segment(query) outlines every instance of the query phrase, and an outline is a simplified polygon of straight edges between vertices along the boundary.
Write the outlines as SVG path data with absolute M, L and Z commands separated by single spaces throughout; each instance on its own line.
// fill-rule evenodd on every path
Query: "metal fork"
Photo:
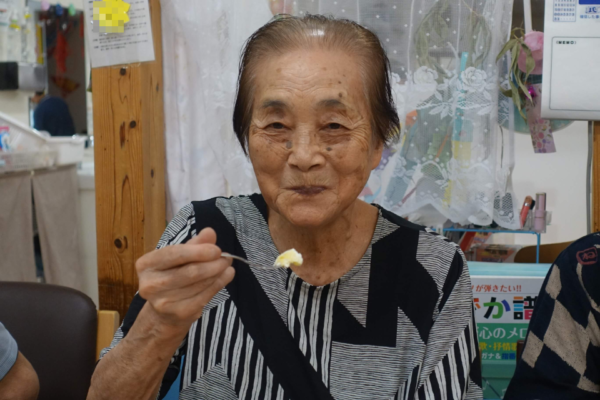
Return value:
M 248 265 L 259 269 L 268 270 L 272 270 L 280 268 L 281 267 L 273 266 L 266 266 L 253 263 L 244 258 L 227 253 L 223 252 L 220 257 L 231 258 L 240 261 L 247 264 Z

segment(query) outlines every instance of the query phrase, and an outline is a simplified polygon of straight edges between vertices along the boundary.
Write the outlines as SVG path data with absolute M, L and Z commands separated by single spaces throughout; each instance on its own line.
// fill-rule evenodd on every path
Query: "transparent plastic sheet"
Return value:
M 487 225 L 494 220 L 505 228 L 519 228 L 518 206 L 510 180 L 514 159 L 513 129 L 499 129 L 498 117 L 513 119 L 512 109 L 499 100 L 498 82 L 506 77 L 498 69 L 495 58 L 508 36 L 511 22 L 512 0 L 413 0 L 406 2 L 375 0 L 217 0 L 202 2 L 191 0 L 164 0 L 162 4 L 166 110 L 167 172 L 171 211 L 175 211 L 191 200 L 226 194 L 226 181 L 234 195 L 258 191 L 251 165 L 243 153 L 232 130 L 231 119 L 240 52 L 246 38 L 278 12 L 294 14 L 318 13 L 356 20 L 378 34 L 391 60 L 394 97 L 402 123 L 402 138 L 385 150 L 382 162 L 373 173 L 361 196 L 412 220 L 429 225 L 440 225 L 448 219 L 454 222 Z

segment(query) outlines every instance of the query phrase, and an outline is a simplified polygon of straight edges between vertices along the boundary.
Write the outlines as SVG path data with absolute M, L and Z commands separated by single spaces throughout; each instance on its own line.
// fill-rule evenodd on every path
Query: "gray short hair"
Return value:
M 317 46 L 333 49 L 343 49 L 361 57 L 363 68 L 367 101 L 371 112 L 371 123 L 375 139 L 387 144 L 399 134 L 400 122 L 394 103 L 389 79 L 390 67 L 388 58 L 377 36 L 369 30 L 353 21 L 318 15 L 307 15 L 302 17 L 282 16 L 277 17 L 253 33 L 245 44 L 240 62 L 237 92 L 233 116 L 233 127 L 239 141 L 246 153 L 253 103 L 253 67 L 261 60 L 272 55 L 278 55 L 299 48 Z M 313 32 L 320 32 L 316 36 Z

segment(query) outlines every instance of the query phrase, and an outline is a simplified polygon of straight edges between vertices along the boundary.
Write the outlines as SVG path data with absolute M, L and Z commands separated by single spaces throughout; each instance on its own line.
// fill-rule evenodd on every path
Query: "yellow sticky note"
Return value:
M 130 5 L 122 0 L 106 0 L 102 1 L 93 1 L 93 9 L 94 31 L 104 33 L 120 33 L 124 32 L 124 24 L 129 21 L 129 16 L 127 15 Z

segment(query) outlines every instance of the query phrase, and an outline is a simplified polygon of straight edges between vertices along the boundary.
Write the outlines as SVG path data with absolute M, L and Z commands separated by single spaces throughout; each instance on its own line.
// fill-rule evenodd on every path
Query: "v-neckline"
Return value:
M 313 285 L 305 281 L 290 268 L 288 268 L 288 280 L 291 275 L 302 282 L 302 285 L 311 288 L 321 289 L 336 284 L 343 284 L 349 280 L 366 266 L 371 264 L 366 262 L 367 258 L 371 258 L 374 243 L 380 239 L 379 234 L 382 224 L 384 218 L 382 214 L 382 207 L 374 202 L 370 204 L 378 209 L 378 215 L 374 231 L 368 246 L 364 253 L 356 264 L 349 270 L 337 279 L 324 285 Z M 258 210 L 268 231 L 266 237 L 268 241 L 267 246 L 271 251 L 275 259 L 279 254 L 271 234 L 268 221 L 268 207 L 264 198 L 260 192 L 250 196 L 252 202 Z

